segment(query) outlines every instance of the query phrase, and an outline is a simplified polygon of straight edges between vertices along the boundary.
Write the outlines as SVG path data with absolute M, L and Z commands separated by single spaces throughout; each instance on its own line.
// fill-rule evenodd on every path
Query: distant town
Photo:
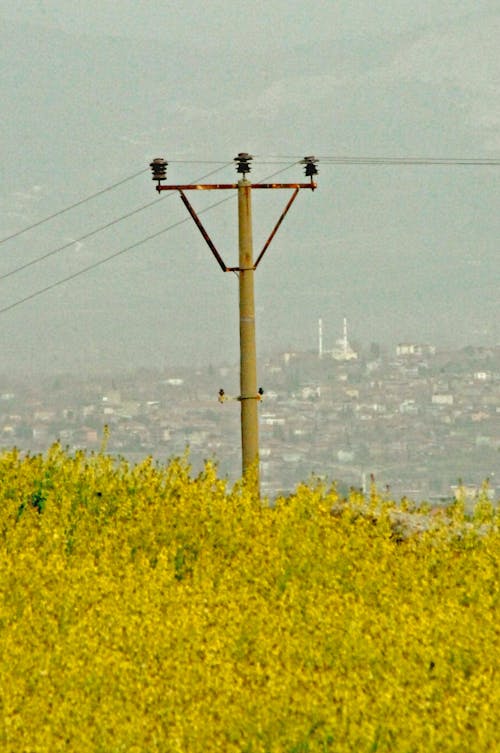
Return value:
M 343 494 L 353 487 L 366 490 L 372 482 L 388 496 L 440 504 L 453 499 L 459 486 L 472 500 L 482 488 L 495 500 L 500 494 L 500 346 L 440 350 L 423 343 L 401 343 L 391 352 L 374 343 L 363 349 L 350 346 L 345 320 L 343 335 L 331 350 L 324 349 L 321 321 L 318 330 L 318 349 L 314 352 L 287 351 L 261 360 L 259 371 L 263 393 L 260 405 L 260 454 L 262 493 L 271 498 L 292 491 L 300 482 L 318 479 L 336 483 Z M 204 369 L 170 368 L 161 371 L 147 370 L 83 380 L 73 375 L 63 375 L 32 382 L 0 376 L 0 448 L 18 447 L 22 452 L 43 453 L 57 440 L 70 452 L 80 449 L 97 452 L 102 445 L 105 424 L 110 428 L 105 452 L 137 462 L 149 455 L 161 464 L 188 451 L 193 474 L 201 471 L 205 459 L 216 460 L 220 476 L 234 482 L 241 473 L 239 382 L 239 364 L 221 366 L 209 365 Z M 227 399 L 219 401 L 221 387 Z

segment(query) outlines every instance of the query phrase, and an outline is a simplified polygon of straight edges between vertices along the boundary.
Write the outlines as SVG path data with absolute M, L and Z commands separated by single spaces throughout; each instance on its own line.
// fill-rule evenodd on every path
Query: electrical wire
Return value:
M 272 178 L 273 178 L 292 167 L 300 163 L 302 159 L 296 159 L 289 163 L 283 168 L 269 175 L 256 182 L 261 183 L 266 182 Z
M 189 221 L 188 216 L 118 251 L 40 289 L 0 309 L 0 315 L 7 312 L 96 268 L 132 250 Z M 430 164 L 459 165 L 500 165 L 500 160 L 490 160 L 423 158 L 373 158 L 351 157 L 319 157 L 319 161 L 323 164 L 384 164 L 425 165 Z M 124 219 L 160 201 L 156 200 L 136 209 L 124 216 L 112 221 L 81 238 L 72 241 L 59 249 L 54 250 L 23 266 L 4 275 L 6 277 L 59 251 Z M 302 157 L 294 156 L 292 162 L 288 162 L 284 167 L 261 179 L 260 183 L 267 181 L 279 174 L 302 162 Z M 234 198 L 234 193 L 198 211 L 198 215 L 207 212 Z M 233 163 L 216 163 L 222 166 L 192 182 L 193 186 L 221 169 Z M 269 159 L 285 159 L 285 157 L 275 157 Z M 137 176 L 130 176 L 127 180 Z
M 9 311 L 84 274 L 108 262 L 113 260 L 126 253 L 189 221 L 190 217 L 185 218 L 165 227 L 154 233 L 106 257 L 95 262 L 30 294 L 4 307 L 0 308 L 0 315 Z M 199 211 L 198 215 L 209 211 L 233 198 L 234 194 L 220 200 Z M 294 163 L 290 163 L 285 167 L 269 175 L 257 182 L 264 182 L 289 169 Z M 223 168 L 220 167 L 203 176 L 192 182 L 193 186 Z M 226 163 L 225 167 L 232 163 Z M 152 203 L 158 203 L 158 201 Z
M 8 311 L 66 283 L 104 264 L 141 245 L 186 222 L 187 218 L 183 219 L 144 238 L 139 241 L 124 248 L 75 272 L 48 285 L 0 309 L 0 315 Z
M 50 215 L 36 222 L 17 231 L 10 235 L 0 239 L 0 244 L 17 237 L 24 233 L 41 225 L 65 213 L 86 203 L 91 200 L 100 196 L 108 192 L 145 173 L 149 169 L 145 168 L 125 178 L 90 195 L 85 197 L 74 203 L 65 207 Z
M 500 158 L 455 158 L 433 157 L 380 157 L 337 155 L 324 155 L 317 158 L 324 165 L 336 164 L 355 165 L 400 165 L 405 166 L 418 165 L 431 166 L 435 165 L 450 166 L 500 166 Z M 147 167 L 117 182 L 79 200 L 11 234 L 0 239 L 0 245 L 44 224 L 49 221 L 102 195 L 147 172 Z M 293 160 L 292 164 L 302 161 L 303 157 L 295 155 L 277 155 L 265 156 L 254 156 L 254 165 L 277 164 L 290 164 L 289 160 Z M 222 160 L 169 160 L 169 164 L 215 164 L 224 166 L 232 163 Z
M 149 168 L 145 168 L 119 181 L 81 199 L 33 223 L 18 230 L 11 234 L 0 239 L 0 245 L 19 236 L 48 222 L 106 193 L 147 172 Z M 222 160 L 196 160 L 169 160 L 169 164 L 212 164 L 224 167 L 232 164 L 232 161 Z M 278 164 L 275 162 L 257 162 L 253 164 Z M 206 175 L 199 179 L 202 180 L 209 175 Z
M 385 165 L 406 166 L 416 165 L 431 166 L 435 165 L 452 166 L 500 166 L 500 158 L 458 157 L 451 158 L 443 157 L 422 157 L 418 156 L 398 157 L 377 157 L 354 155 L 319 155 L 317 158 L 320 165 L 341 164 Z M 268 157 L 270 159 L 281 160 L 294 159 L 300 162 L 302 158 L 295 155 L 273 155 Z
M 486 159 L 482 160 L 474 159 L 465 159 L 415 158 L 346 158 L 339 157 L 335 158 L 320 158 L 318 162 L 322 165 L 359 165 L 404 166 L 444 166 L 449 167 L 468 166 L 485 167 L 500 166 L 500 159 Z
M 0 245 L 44 224 L 102 195 L 113 190 L 118 187 L 148 171 L 148 167 L 143 169 L 124 178 L 111 185 L 97 191 L 33 223 L 18 230 L 11 234 L 0 239 Z M 212 164 L 222 166 L 232 165 L 232 161 L 222 160 L 196 160 L 169 160 L 169 164 Z M 277 164 L 273 162 L 268 163 L 263 162 L 254 164 Z M 209 176 L 203 176 L 202 179 Z
M 162 196 L 115 219 L 91 231 L 60 246 L 5 273 L 0 275 L 0 281 L 12 276 L 57 254 L 69 248 L 75 244 L 86 240 L 104 230 L 109 228 L 130 217 L 158 203 L 166 197 Z M 200 181 L 217 172 L 221 169 L 220 167 L 202 176 L 201 175 Z M 225 163 L 224 168 L 226 165 L 231 163 Z
M 405 165 L 428 165 L 459 166 L 463 165 L 480 166 L 500 166 L 500 158 L 494 157 L 466 157 L 402 156 L 376 156 L 354 155 L 320 155 L 316 157 L 321 164 L 346 164 Z M 252 155 L 252 165 L 290 164 L 290 160 L 294 160 L 292 164 L 300 162 L 305 158 L 301 155 Z M 208 160 L 168 160 L 168 164 L 212 164 L 222 164 L 223 160 L 206 161 Z
M 494 157 L 457 157 L 409 156 L 405 157 L 385 156 L 339 155 L 320 155 L 316 157 L 321 165 L 339 164 L 352 165 L 367 165 L 410 166 L 414 165 L 431 166 L 500 166 L 500 158 Z M 288 165 L 302 162 L 304 156 L 294 155 L 252 155 L 252 166 L 261 165 Z M 202 164 L 211 162 L 199 160 L 169 160 L 168 164 L 188 164 L 193 163 Z M 222 161 L 213 161 L 217 164 L 222 164 Z
M 160 198 L 146 204 L 131 211 L 126 214 L 107 223 L 89 232 L 62 245 L 5 273 L 0 275 L 0 280 L 3 280 L 45 260 L 52 256 L 65 250 L 77 243 L 84 241 L 104 230 L 109 228 L 126 219 L 158 203 L 163 197 Z

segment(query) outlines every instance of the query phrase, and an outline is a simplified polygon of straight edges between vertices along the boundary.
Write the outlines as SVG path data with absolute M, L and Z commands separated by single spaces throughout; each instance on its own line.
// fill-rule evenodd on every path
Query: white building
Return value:
M 318 319 L 318 355 L 321 360 L 325 354 L 337 361 L 348 361 L 357 359 L 358 355 L 353 349 L 349 343 L 347 335 L 347 320 L 345 316 L 343 319 L 343 337 L 337 340 L 334 348 L 330 350 L 324 350 L 323 345 L 323 334 L 322 319 Z
M 399 356 L 423 356 L 434 355 L 436 352 L 436 347 L 432 345 L 425 344 L 409 343 L 401 343 L 396 346 L 396 355 Z

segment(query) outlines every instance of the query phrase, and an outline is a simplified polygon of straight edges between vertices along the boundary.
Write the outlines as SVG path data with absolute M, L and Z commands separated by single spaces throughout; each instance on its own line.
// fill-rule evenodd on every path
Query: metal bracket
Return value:
M 281 215 L 270 235 L 263 248 L 256 260 L 254 264 L 253 269 L 255 270 L 259 264 L 267 249 L 273 239 L 281 224 L 299 192 L 299 187 L 296 187 L 291 197 Z
M 301 186 L 295 186 L 292 194 L 277 222 L 264 245 L 253 266 L 248 268 L 234 267 L 228 267 L 225 263 L 208 233 L 195 210 L 188 199 L 182 188 L 177 188 L 183 202 L 219 265 L 223 272 L 230 272 L 255 271 L 276 234 L 298 194 Z
M 254 399 L 255 400 L 261 401 L 264 394 L 264 391 L 262 387 L 260 387 L 257 395 L 239 396 L 234 397 L 226 395 L 224 389 L 220 388 L 218 395 L 218 400 L 221 404 L 228 400 L 242 401 Z
M 183 202 L 188 210 L 192 218 L 197 226 L 212 252 L 223 272 L 231 271 L 226 265 L 216 248 L 198 216 L 182 189 L 179 188 L 179 193 Z

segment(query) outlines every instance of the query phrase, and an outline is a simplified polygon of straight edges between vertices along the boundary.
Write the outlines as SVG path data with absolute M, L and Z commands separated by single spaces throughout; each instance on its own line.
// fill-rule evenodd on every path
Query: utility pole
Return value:
M 258 479 L 258 400 L 260 396 L 257 391 L 256 339 L 255 332 L 254 278 L 253 257 L 251 186 L 250 182 L 243 177 L 238 184 L 239 259 L 239 317 L 240 339 L 240 383 L 242 470 L 244 475 L 252 468 Z
M 259 466 L 258 405 L 263 393 L 261 388 L 257 389 L 257 365 L 255 328 L 254 273 L 301 188 L 315 190 L 316 184 L 313 179 L 317 172 L 317 159 L 311 156 L 301 160 L 309 183 L 252 183 L 246 177 L 251 169 L 252 155 L 242 152 L 235 158 L 237 172 L 243 177 L 235 184 L 207 184 L 165 185 L 168 162 L 162 158 L 156 158 L 150 164 L 153 180 L 157 181 L 156 191 L 176 190 L 213 254 L 222 271 L 236 273 L 239 280 L 240 379 L 240 395 L 236 398 L 241 404 L 241 424 L 242 476 L 253 479 L 256 496 L 260 495 Z M 186 195 L 187 190 L 222 190 L 238 189 L 238 218 L 239 254 L 237 267 L 227 266 Z M 255 262 L 253 256 L 251 189 L 285 189 L 293 189 L 292 195 Z M 227 400 L 224 390 L 220 388 L 218 401 L 223 402 Z

